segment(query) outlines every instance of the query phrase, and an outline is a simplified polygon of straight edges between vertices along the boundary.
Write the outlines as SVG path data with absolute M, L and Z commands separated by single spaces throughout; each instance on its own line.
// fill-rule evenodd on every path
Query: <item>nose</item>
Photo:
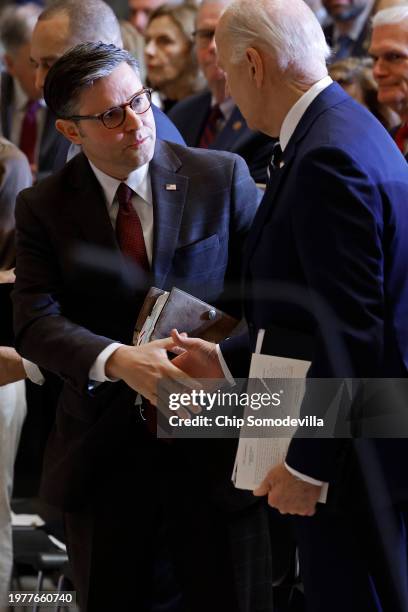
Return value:
M 152 57 L 155 55 L 156 47 L 155 49 L 155 44 L 153 40 L 151 40 L 146 44 L 145 49 L 145 53 L 146 57 Z
M 137 130 L 141 128 L 143 124 L 142 116 L 133 111 L 130 106 L 127 106 L 125 110 L 126 115 L 124 125 L 126 130 L 130 131 L 133 130 Z
M 213 34 L 213 35 L 209 42 L 208 46 L 208 50 L 209 50 L 215 54 L 216 54 L 216 47 L 215 38 L 215 34 Z
M 35 70 L 35 86 L 38 90 L 42 91 L 43 89 L 48 70 L 46 70 L 40 66 L 37 66 Z
M 388 76 L 388 71 L 386 63 L 382 58 L 377 58 L 374 63 L 373 70 L 373 75 L 376 80 L 378 80 L 387 76 Z

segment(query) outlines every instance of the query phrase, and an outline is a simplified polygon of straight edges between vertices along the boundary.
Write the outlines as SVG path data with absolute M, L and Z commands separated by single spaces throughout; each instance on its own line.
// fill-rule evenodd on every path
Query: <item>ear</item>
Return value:
M 263 60 L 258 50 L 252 47 L 248 47 L 246 51 L 245 57 L 250 78 L 258 89 L 262 86 L 264 79 L 264 69 Z
M 5 53 L 3 57 L 3 60 L 7 71 L 10 75 L 14 77 L 15 75 L 14 63 L 13 58 L 9 54 Z
M 82 139 L 80 131 L 77 123 L 71 120 L 63 119 L 57 119 L 55 123 L 56 128 L 63 136 L 69 140 L 74 144 L 81 145 L 82 143 Z

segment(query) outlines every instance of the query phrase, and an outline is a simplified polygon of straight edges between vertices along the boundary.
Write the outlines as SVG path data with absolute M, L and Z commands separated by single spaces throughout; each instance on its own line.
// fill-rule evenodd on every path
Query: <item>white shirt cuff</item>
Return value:
M 216 344 L 216 348 L 218 359 L 224 375 L 227 381 L 231 386 L 235 386 L 235 381 L 224 359 L 220 348 L 218 344 Z
M 317 486 L 322 486 L 327 483 L 323 481 L 318 480 L 304 474 L 296 470 L 291 467 L 285 462 L 284 464 L 287 470 L 293 475 L 304 481 Z
M 34 384 L 41 385 L 45 382 L 45 379 L 37 365 L 26 359 L 22 358 L 23 367 L 26 373 L 28 379 L 34 383 Z
M 117 382 L 118 379 L 112 379 L 107 377 L 105 373 L 105 369 L 106 363 L 110 356 L 119 348 L 124 345 L 120 343 L 113 343 L 109 345 L 100 353 L 91 367 L 89 373 L 89 380 L 102 383 L 105 382 Z

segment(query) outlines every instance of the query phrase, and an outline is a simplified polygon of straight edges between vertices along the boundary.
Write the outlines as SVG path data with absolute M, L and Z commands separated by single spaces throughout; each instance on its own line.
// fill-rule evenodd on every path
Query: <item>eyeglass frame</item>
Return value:
M 137 92 L 126 102 L 122 104 L 114 106 L 101 113 L 92 115 L 73 115 L 68 117 L 64 117 L 65 120 L 71 120 L 75 121 L 84 120 L 99 120 L 103 125 L 106 129 L 115 129 L 121 126 L 125 122 L 126 118 L 126 109 L 129 105 L 137 115 L 141 115 L 147 112 L 151 108 L 152 100 L 152 90 L 148 88 L 143 88 Z M 123 113 L 123 118 L 119 124 L 113 127 L 108 127 L 105 123 L 103 117 L 108 113 L 117 108 L 121 109 Z M 132 108 L 131 105 L 134 99 L 144 93 L 147 94 L 149 105 L 145 110 L 139 113 Z
M 201 46 L 203 48 L 207 47 L 211 42 L 215 35 L 215 29 L 213 30 L 209 28 L 204 28 L 193 31 L 192 35 L 194 40 L 195 41 L 197 46 Z M 199 43 L 197 43 L 198 36 L 202 35 L 204 33 L 208 34 L 207 35 L 207 36 L 204 35 L 203 39 L 201 39 L 204 43 L 206 39 L 207 40 L 207 44 L 199 45 Z M 211 37 L 209 36 L 211 33 Z

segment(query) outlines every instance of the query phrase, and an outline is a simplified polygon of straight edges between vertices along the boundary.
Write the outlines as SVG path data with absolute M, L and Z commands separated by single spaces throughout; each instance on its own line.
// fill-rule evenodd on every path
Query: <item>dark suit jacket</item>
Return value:
M 256 183 L 266 184 L 267 180 L 266 169 L 271 157 L 274 140 L 263 134 L 250 130 L 247 126 L 244 118 L 236 105 L 231 116 L 210 147 L 210 149 L 221 150 L 233 152 L 244 158 L 248 165 L 251 174 Z M 180 131 L 188 146 L 198 147 L 207 117 L 211 107 L 211 93 L 207 91 L 187 98 L 173 107 L 169 113 L 169 117 Z
M 251 329 L 249 347 L 253 350 L 258 329 L 276 326 L 284 338 L 288 331 L 309 335 L 315 343 L 309 377 L 406 377 L 408 368 L 408 242 L 405 238 L 408 221 L 408 179 L 406 163 L 389 135 L 371 114 L 355 102 L 336 84 L 332 84 L 315 99 L 302 118 L 284 152 L 282 168 L 276 170 L 255 218 L 247 243 L 244 266 L 245 278 L 245 313 Z M 292 439 L 287 460 L 293 468 L 323 481 L 336 479 L 337 459 L 345 446 L 337 440 Z M 404 458 L 407 444 L 394 440 L 377 446 L 392 498 L 407 496 L 408 490 Z M 223 352 L 233 366 L 239 340 L 223 343 Z
M 129 421 L 134 413 L 134 393 L 122 383 L 104 385 L 93 396 L 88 393 L 88 376 L 90 368 L 101 351 L 113 341 L 131 343 L 136 318 L 149 283 L 162 288 L 180 287 L 209 302 L 214 302 L 223 294 L 225 281 L 238 282 L 241 270 L 242 246 L 256 209 L 257 190 L 244 163 L 239 157 L 220 152 L 194 151 L 182 146 L 158 141 L 150 168 L 154 203 L 154 236 L 152 277 L 147 281 L 130 274 L 118 248 L 100 187 L 83 154 L 76 156 L 60 172 L 20 195 L 17 207 L 17 281 L 14 294 L 16 342 L 19 351 L 40 366 L 59 375 L 65 381 L 58 408 L 56 429 L 49 445 L 46 463 L 46 494 L 54 504 L 72 507 L 82 503 L 91 490 L 92 478 L 104 472 L 100 462 L 107 461 L 115 454 L 104 450 L 104 439 L 111 439 L 116 449 L 123 449 L 129 430 Z M 98 249 L 99 267 L 84 265 L 83 246 Z M 177 190 L 165 190 L 165 184 L 177 184 Z M 122 451 L 117 450 L 118 465 L 122 459 Z M 225 481 L 230 480 L 230 472 L 225 474 Z
M 353 57 L 364 57 L 368 56 L 368 50 L 370 42 L 371 36 L 371 18 L 369 18 L 364 25 L 357 39 L 351 47 L 349 55 Z M 333 24 L 329 24 L 323 28 L 327 43 L 331 48 L 333 45 L 333 31 L 334 27 Z
M 45 120 L 41 137 L 38 167 L 38 178 L 41 179 L 50 174 L 53 170 L 54 163 L 59 147 L 65 140 L 63 136 L 55 129 L 55 115 L 47 108 L 45 116 Z M 5 138 L 10 138 L 12 119 L 14 90 L 13 79 L 8 73 L 1 73 L 0 111 L 2 132 Z

